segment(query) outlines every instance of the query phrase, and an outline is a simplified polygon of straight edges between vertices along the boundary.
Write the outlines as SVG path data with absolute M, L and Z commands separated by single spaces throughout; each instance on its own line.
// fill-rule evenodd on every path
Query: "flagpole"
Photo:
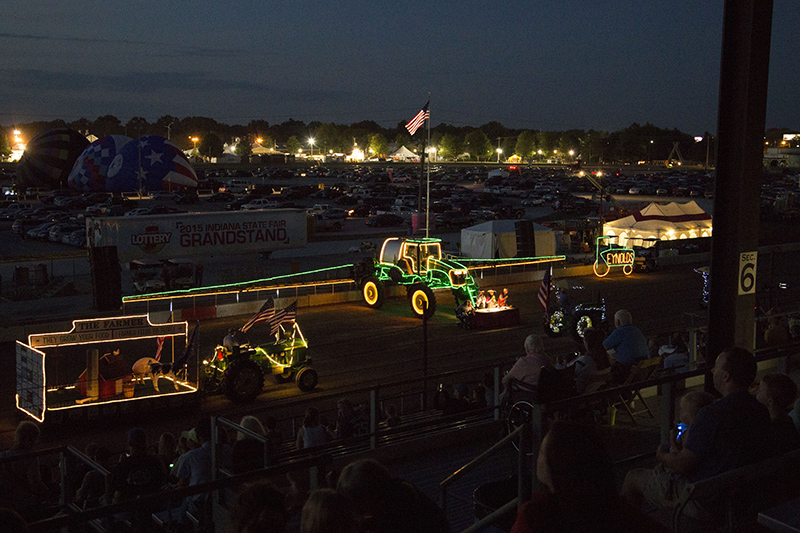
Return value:
M 430 197 L 430 152 L 428 150 L 427 156 L 427 169 L 426 192 L 426 238 L 429 238 L 429 229 L 430 223 L 429 219 Z M 429 91 L 428 110 L 428 130 L 427 149 L 430 150 L 430 122 L 431 124 L 430 115 L 430 93 Z

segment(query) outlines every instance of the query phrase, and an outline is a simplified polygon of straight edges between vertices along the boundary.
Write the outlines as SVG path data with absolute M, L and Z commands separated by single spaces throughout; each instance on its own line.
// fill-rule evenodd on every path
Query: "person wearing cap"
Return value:
M 177 473 L 178 481 L 177 487 L 182 488 L 212 481 L 212 469 L 211 458 L 213 445 L 211 427 L 211 421 L 209 417 L 205 416 L 199 420 L 194 429 L 198 441 L 200 446 L 185 453 Z M 203 511 L 204 504 L 208 502 L 207 495 L 203 493 L 186 498 L 184 504 L 185 510 L 195 513 Z M 226 446 L 221 446 L 218 457 L 221 466 L 226 467 L 230 457 L 230 449 Z
M 146 434 L 142 428 L 132 428 L 127 435 L 128 453 L 123 456 L 112 472 L 113 503 L 117 503 L 161 490 L 167 482 L 167 473 L 162 462 L 154 455 L 148 453 Z
M 223 347 L 230 351 L 235 347 L 240 346 L 240 343 L 236 337 L 236 331 L 234 328 L 230 328 L 227 335 L 223 338 Z

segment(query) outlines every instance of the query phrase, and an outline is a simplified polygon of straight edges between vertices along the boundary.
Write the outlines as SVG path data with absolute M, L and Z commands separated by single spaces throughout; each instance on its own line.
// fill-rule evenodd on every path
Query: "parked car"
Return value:
M 86 231 L 83 227 L 82 229 L 76 230 L 69 234 L 68 244 L 80 248 L 85 248 L 87 245 L 87 238 Z
M 528 197 L 522 200 L 521 205 L 524 207 L 537 206 L 541 206 L 545 204 L 544 199 L 540 196 L 533 195 L 529 195 Z
M 175 204 L 195 204 L 199 203 L 199 198 L 196 192 L 192 191 L 187 191 L 185 192 L 178 193 L 174 201 Z
M 140 216 L 148 214 L 150 208 L 140 207 L 132 209 L 124 214 L 125 217 L 131 217 Z
M 226 205 L 226 210 L 230 210 L 234 211 L 236 210 L 240 210 L 242 206 L 249 203 L 258 198 L 262 198 L 262 195 L 256 194 L 248 194 L 231 202 L 231 203 Z
M 366 225 L 376 227 L 385 227 L 398 226 L 404 223 L 405 221 L 402 217 L 392 214 L 386 213 L 368 217 L 366 220 Z
M 468 225 L 472 222 L 470 216 L 465 212 L 457 210 L 453 210 L 435 215 L 435 223 L 440 226 L 463 227 Z
M 348 217 L 348 212 L 343 209 L 339 208 L 331 208 L 326 210 L 323 214 L 324 218 L 330 219 L 343 220 Z
M 84 229 L 80 225 L 69 223 L 58 223 L 50 228 L 48 236 L 48 240 L 52 242 L 61 242 L 64 235 L 72 232 L 79 229 Z
M 172 214 L 187 213 L 187 211 L 176 208 L 172 206 L 161 205 L 157 205 L 148 209 L 144 214 L 150 215 L 163 214 Z
M 264 198 L 256 198 L 245 204 L 241 206 L 241 210 L 251 210 L 274 209 L 280 207 L 277 201 Z
M 207 202 L 213 202 L 211 203 L 220 202 L 230 202 L 234 201 L 236 197 L 232 193 L 222 192 L 218 192 L 204 199 Z
M 22 218 L 14 221 L 11 229 L 13 233 L 15 233 L 23 238 L 25 238 L 28 231 L 42 224 L 42 221 L 39 219 L 27 218 Z
M 28 230 L 25 235 L 27 238 L 40 240 L 42 239 L 46 239 L 49 234 L 49 229 L 57 223 L 49 220 L 48 222 L 44 222 Z

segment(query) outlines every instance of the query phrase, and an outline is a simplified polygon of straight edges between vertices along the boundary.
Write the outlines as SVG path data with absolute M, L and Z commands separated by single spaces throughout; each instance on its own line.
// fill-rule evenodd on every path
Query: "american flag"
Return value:
M 267 321 L 275 314 L 274 301 L 272 297 L 269 297 L 258 312 L 245 323 L 240 329 L 245 334 L 251 327 L 257 323 Z
M 280 324 L 292 323 L 295 320 L 297 312 L 297 300 L 290 304 L 283 309 L 276 312 L 268 319 L 270 324 L 270 334 L 276 334 Z
M 154 358 L 156 361 L 160 361 L 161 356 L 164 342 L 165 342 L 166 337 L 158 337 L 156 341 L 157 343 L 157 350 L 155 355 Z
M 541 283 L 540 289 L 538 295 L 538 300 L 544 312 L 547 313 L 549 306 L 549 300 L 551 288 L 552 265 L 545 273 Z
M 405 128 L 411 133 L 412 137 L 418 129 L 423 125 L 425 121 L 430 119 L 429 105 L 429 101 L 408 123 Z

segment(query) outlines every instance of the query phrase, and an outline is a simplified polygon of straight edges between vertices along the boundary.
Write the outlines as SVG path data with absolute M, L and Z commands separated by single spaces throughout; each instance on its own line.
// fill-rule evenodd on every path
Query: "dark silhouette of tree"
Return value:
M 536 149 L 536 133 L 529 131 L 523 131 L 517 136 L 514 151 L 524 162 L 530 162 Z
M 122 125 L 120 120 L 116 117 L 111 115 L 106 115 L 97 118 L 92 124 L 92 132 L 99 137 L 104 137 L 110 135 L 121 135 L 125 133 L 125 129 Z
M 302 146 L 300 142 L 296 136 L 290 136 L 286 142 L 286 147 L 287 151 L 291 154 L 297 154 Z
M 484 161 L 492 154 L 492 146 L 490 141 L 486 134 L 481 129 L 476 129 L 466 135 L 465 140 L 466 150 L 470 155 L 473 160 Z
M 215 132 L 208 131 L 202 135 L 198 146 L 198 150 L 202 156 L 208 158 L 215 157 L 219 157 L 223 154 L 224 144 L 221 138 Z
M 461 138 L 452 134 L 444 134 L 439 144 L 439 152 L 441 157 L 456 160 L 464 151 L 464 145 Z

